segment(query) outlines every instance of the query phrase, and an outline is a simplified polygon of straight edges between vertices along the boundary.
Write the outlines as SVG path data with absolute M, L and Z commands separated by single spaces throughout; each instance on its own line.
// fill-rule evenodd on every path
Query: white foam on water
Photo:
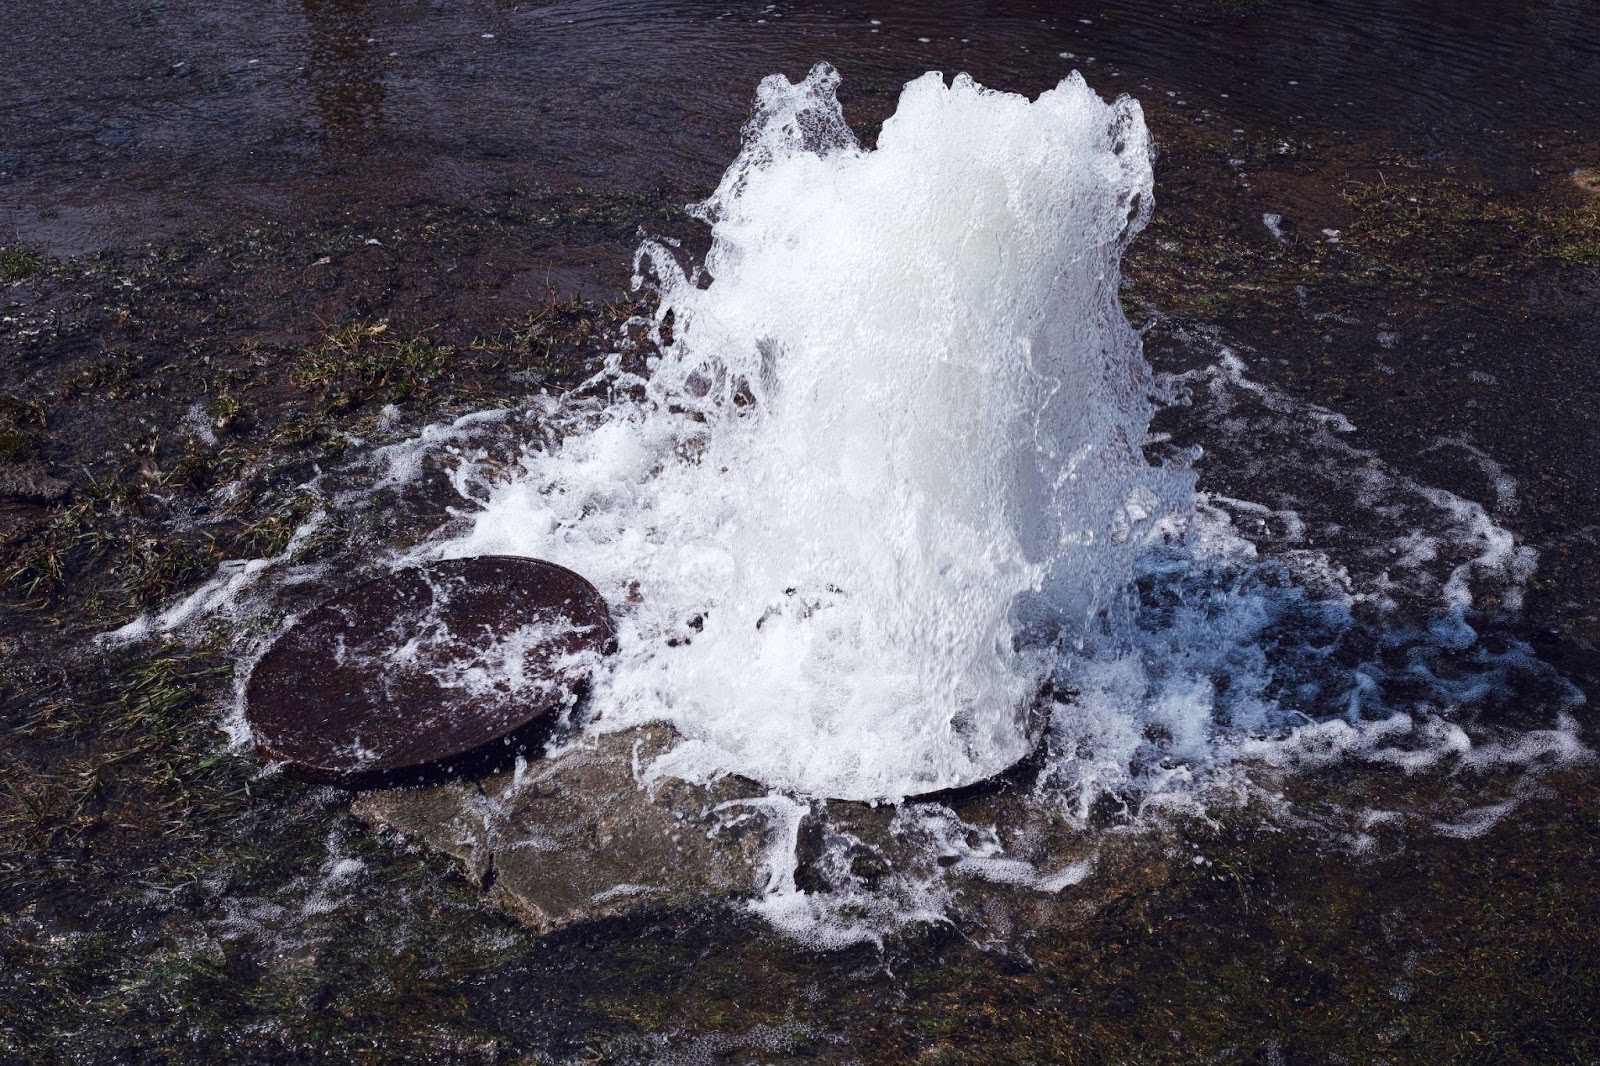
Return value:
M 768 883 L 748 908 L 781 932 L 820 950 L 834 950 L 868 942 L 882 945 L 886 936 L 915 925 L 950 924 L 956 903 L 969 885 L 980 881 L 1017 890 L 1054 894 L 1083 882 L 1094 871 L 1094 853 L 1058 858 L 1042 866 L 1008 854 L 997 826 L 967 822 L 948 806 L 930 801 L 897 806 L 884 836 L 869 840 L 830 819 L 826 803 L 800 803 L 782 794 L 725 804 L 723 808 L 757 812 L 768 819 L 767 849 L 762 861 Z M 799 886 L 801 828 L 809 818 L 818 821 L 815 854 L 805 859 L 808 887 Z M 863 873 L 856 864 L 867 857 L 878 873 Z
M 1476 504 L 1398 474 L 1351 440 L 1357 429 L 1337 413 L 1308 406 L 1246 377 L 1240 355 L 1223 347 L 1214 362 L 1177 383 L 1204 394 L 1187 416 L 1292 473 L 1280 483 L 1301 489 L 1318 479 L 1321 515 L 1203 492 L 1180 532 L 1147 547 L 1134 566 L 1139 595 L 1130 616 L 1087 629 L 1083 645 L 1056 674 L 1066 693 L 1051 709 L 1040 771 L 1007 833 L 968 823 L 943 805 L 907 804 L 895 819 L 898 831 L 920 825 L 922 848 L 870 889 L 836 868 L 825 891 L 799 892 L 792 875 L 756 908 L 784 932 L 815 945 L 882 940 L 905 914 L 954 914 L 966 882 L 977 879 L 1037 892 L 1061 892 L 1093 876 L 1093 854 L 1069 859 L 1027 846 L 1026 823 L 1057 819 L 1093 840 L 1108 827 L 1137 832 L 1248 800 L 1280 826 L 1319 833 L 1330 845 L 1368 856 L 1381 846 L 1373 831 L 1388 824 L 1465 839 L 1487 833 L 1543 787 L 1545 774 L 1592 760 L 1573 711 L 1585 701 L 1580 692 L 1476 604 L 1497 604 L 1502 620 L 1515 610 L 1536 557 Z M 1345 765 L 1446 784 L 1410 810 L 1300 810 L 1281 790 L 1285 779 Z M 1345 515 L 1368 514 L 1370 525 L 1331 556 L 1311 544 L 1339 544 Z M 842 836 L 818 867 L 837 867 L 858 843 Z
M 766 883 L 762 892 L 750 902 L 750 910 L 779 930 L 822 950 L 834 950 L 865 942 L 882 942 L 884 935 L 915 924 L 944 922 L 953 894 L 941 871 L 930 862 L 900 871 L 887 884 L 869 887 L 852 870 L 851 848 L 863 842 L 846 831 L 830 831 L 817 860 L 832 887 L 827 891 L 805 891 L 798 884 L 800 830 L 806 817 L 815 813 L 813 806 L 777 793 L 768 797 L 730 802 L 719 808 L 758 812 L 767 819 L 767 846 L 763 861 Z
M 1492 486 L 1495 498 L 1494 511 L 1501 515 L 1514 515 L 1519 509 L 1518 487 L 1516 482 L 1492 456 L 1473 444 L 1465 435 L 1458 434 L 1439 438 L 1419 453 L 1424 455 L 1443 449 L 1457 449 L 1469 456 L 1479 467 Z
M 644 788 L 665 776 L 706 781 L 734 772 L 765 782 L 773 794 L 724 806 L 725 821 L 764 820 L 766 888 L 750 905 L 777 928 L 825 949 L 876 939 L 914 923 L 945 921 L 969 883 L 1060 893 L 1092 876 L 1094 847 L 1030 850 L 1019 827 L 970 824 L 942 802 L 901 803 L 889 825 L 899 865 L 868 879 L 852 863 L 878 846 L 836 823 L 819 797 L 893 801 L 986 778 L 1043 744 L 1025 810 L 1085 835 L 1252 796 L 1285 824 L 1317 826 L 1363 855 L 1395 821 L 1458 837 L 1484 833 L 1536 789 L 1545 770 L 1589 758 L 1572 712 L 1583 696 L 1507 632 L 1484 631 L 1486 614 L 1514 615 L 1538 558 L 1480 504 L 1401 476 L 1360 446 L 1351 421 L 1251 379 L 1243 356 L 1209 335 L 1187 338 L 1212 359 L 1205 367 L 1155 383 L 1117 301 L 1120 254 L 1151 211 L 1151 147 L 1135 102 L 1103 103 L 1076 74 L 1034 101 L 930 74 L 911 83 L 872 151 L 843 122 L 831 69 L 763 82 L 742 152 L 698 213 L 712 228 L 704 266 L 685 266 L 669 243 L 647 240 L 638 253 L 639 282 L 660 296 L 650 327 L 660 355 L 637 377 L 618 355 L 580 393 L 428 427 L 414 438 L 354 453 L 360 488 L 322 493 L 313 516 L 277 558 L 228 564 L 195 594 L 114 634 L 128 641 L 230 623 L 244 659 L 258 655 L 286 613 L 276 595 L 329 573 L 298 558 L 324 522 L 346 529 L 377 492 L 401 494 L 442 475 L 463 504 L 453 525 L 389 563 L 500 552 L 547 558 L 590 577 L 611 603 L 619 647 L 594 682 L 588 728 L 611 731 L 665 719 L 686 739 L 634 774 Z M 1471 779 L 1453 803 L 1418 811 L 1354 809 L 1336 826 L 1284 805 L 1274 781 L 1351 762 L 1400 775 Z M 1195 490 L 1190 471 L 1145 460 L 1154 395 L 1189 402 L 1183 418 L 1252 485 L 1251 499 Z M 452 683 L 478 693 L 515 681 L 527 643 L 509 640 Z M 1516 485 L 1486 452 L 1450 438 L 1490 481 L 1497 514 L 1516 510 Z M 485 448 L 527 414 L 542 435 L 510 471 Z M 801 860 L 800 833 L 809 818 L 826 826 L 821 854 Z M 1495 774 L 1512 784 L 1478 793 Z
M 797 85 L 777 76 L 763 81 L 742 152 L 697 214 L 711 225 L 712 246 L 702 268 L 687 271 L 664 243 L 646 242 L 638 262 L 661 296 L 654 323 L 661 346 L 643 391 L 600 412 L 590 432 L 528 456 L 521 477 L 497 489 L 453 554 L 505 552 L 546 557 L 585 573 L 619 608 L 619 655 L 594 692 L 598 714 L 614 727 L 665 717 L 692 741 L 673 758 L 684 776 L 737 772 L 803 795 L 888 800 L 983 779 L 1028 751 L 1027 710 L 1054 667 L 1056 645 L 1072 645 L 1122 597 L 1138 554 L 1162 519 L 1188 506 L 1188 473 L 1149 466 L 1140 450 L 1151 412 L 1149 371 L 1117 301 L 1119 254 L 1150 213 L 1151 145 L 1135 102 L 1103 103 L 1076 73 L 1034 101 L 931 73 L 910 83 L 872 151 L 858 145 L 833 95 L 838 75 L 821 65 Z

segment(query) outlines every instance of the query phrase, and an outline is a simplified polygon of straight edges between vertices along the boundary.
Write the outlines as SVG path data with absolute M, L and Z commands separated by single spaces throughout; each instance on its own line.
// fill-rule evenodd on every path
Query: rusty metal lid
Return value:
M 359 782 L 455 758 L 507 737 L 543 716 L 574 703 L 614 639 L 608 609 L 598 591 L 581 576 L 547 561 L 507 556 L 481 556 L 404 569 L 347 590 L 301 617 L 256 664 L 245 691 L 245 712 L 260 750 L 300 777 L 327 782 Z

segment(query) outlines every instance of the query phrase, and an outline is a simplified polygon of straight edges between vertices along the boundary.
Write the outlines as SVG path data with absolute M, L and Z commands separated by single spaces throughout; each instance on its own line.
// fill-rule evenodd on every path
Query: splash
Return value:
M 1137 554 L 1165 517 L 1185 510 L 1192 486 L 1185 471 L 1149 466 L 1140 450 L 1152 412 L 1150 373 L 1118 302 L 1119 255 L 1151 213 L 1151 144 L 1137 103 L 1125 97 L 1107 105 L 1075 74 L 1034 101 L 931 73 L 909 83 L 871 151 L 848 129 L 835 94 L 838 74 L 821 64 L 797 85 L 777 75 L 762 82 L 743 150 L 696 214 L 712 227 L 704 266 L 687 271 L 667 244 L 647 241 L 636 258 L 641 278 L 660 294 L 653 325 L 659 348 L 642 393 L 605 409 L 591 432 L 528 458 L 522 479 L 497 491 L 460 552 L 507 551 L 552 557 L 580 569 L 627 609 L 617 666 L 596 692 L 601 717 L 617 725 L 666 716 L 690 741 L 671 758 L 674 771 L 688 777 L 737 772 L 801 794 L 889 800 L 987 778 L 1029 751 L 1029 714 L 1060 659 L 1104 613 L 1119 611 Z
M 1592 759 L 1575 716 L 1585 697 L 1523 641 L 1516 614 L 1538 556 L 1499 522 L 1517 507 L 1517 484 L 1465 437 L 1442 440 L 1493 482 L 1492 506 L 1415 482 L 1360 446 L 1356 425 L 1250 378 L 1247 353 L 1205 329 L 1174 329 L 1191 371 L 1153 380 L 1116 299 L 1120 254 L 1150 213 L 1150 144 L 1133 101 L 1101 102 L 1076 75 L 1034 102 L 931 74 L 912 83 L 870 152 L 842 121 L 833 71 L 821 66 L 802 82 L 765 81 L 740 155 L 698 213 L 712 231 L 704 266 L 684 266 L 675 244 L 649 240 L 637 254 L 638 282 L 660 296 L 648 328 L 658 355 L 642 370 L 620 353 L 586 386 L 364 449 L 301 488 L 320 502 L 280 556 L 228 564 L 191 596 L 112 635 L 126 641 L 222 624 L 246 663 L 342 568 L 501 552 L 548 558 L 590 576 L 612 605 L 619 649 L 595 681 L 585 735 L 667 720 L 684 742 L 631 771 L 643 795 L 665 778 L 754 777 L 771 791 L 715 806 L 718 823 L 764 825 L 753 910 L 788 935 L 830 949 L 980 912 L 984 884 L 1011 894 L 1076 892 L 1122 831 L 1160 830 L 1166 818 L 1247 802 L 1270 820 L 1365 855 L 1409 829 L 1466 837 L 1489 831 L 1553 771 Z M 431 484 L 461 503 L 424 543 L 402 550 L 322 533 L 356 528 L 373 503 L 411 507 Z M 1168 448 L 1147 431 L 1155 395 L 1166 399 L 1177 436 L 1204 442 L 1207 477 L 1249 486 L 1250 501 L 1197 490 L 1186 462 L 1154 466 L 1142 453 Z M 1297 803 L 1294 780 L 1332 767 L 1379 783 L 1337 802 Z M 979 798 L 913 797 L 994 775 L 1032 747 L 1038 755 L 1016 789 Z M 455 681 L 463 691 L 515 684 L 521 660 L 511 646 Z M 904 800 L 893 808 L 821 799 Z

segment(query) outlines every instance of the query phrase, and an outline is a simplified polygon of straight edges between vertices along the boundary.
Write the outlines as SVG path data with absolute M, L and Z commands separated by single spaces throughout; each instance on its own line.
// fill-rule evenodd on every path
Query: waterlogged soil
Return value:
M 1514 812 L 1474 839 L 1395 829 L 1359 858 L 1246 806 L 1105 842 L 1094 876 L 1052 897 L 972 885 L 968 909 L 986 920 L 915 928 L 877 945 L 822 953 L 784 939 L 734 904 L 684 901 L 539 932 L 494 905 L 493 880 L 357 818 L 354 795 L 274 775 L 218 732 L 238 679 L 221 640 L 108 646 L 93 638 L 197 587 L 222 561 L 277 553 L 316 502 L 304 485 L 354 454 L 456 416 L 571 387 L 598 369 L 637 304 L 626 288 L 639 232 L 694 236 L 681 205 L 707 191 L 733 152 L 755 81 L 826 57 L 845 73 L 844 106 L 869 142 L 904 80 L 927 69 L 968 69 L 985 84 L 1034 94 L 1076 65 L 1100 91 L 1138 95 L 1159 145 L 1156 218 L 1126 260 L 1125 304 L 1159 370 L 1184 371 L 1231 344 L 1253 379 L 1345 415 L 1388 468 L 1478 502 L 1540 555 L 1521 614 L 1503 621 L 1588 695 L 1582 739 L 1600 744 L 1600 432 L 1600 20 L 1582 4 L 1180 4 L 859 6 L 823 12 L 780 5 L 415 5 L 307 0 L 302 4 L 155 3 L 108 11 L 62 2 L 0 16 L 0 727 L 0 1053 L 6 1061 L 1577 1061 L 1600 1059 L 1600 778 L 1583 766 L 1549 774 Z M 420 540 L 451 499 L 378 497 L 347 526 L 319 530 L 305 557 L 334 559 Z M 1156 427 L 1204 448 L 1202 488 L 1255 500 L 1293 493 L 1245 440 L 1197 434 L 1176 409 Z M 1355 795 L 1416 796 L 1462 786 L 1346 767 L 1296 781 L 1294 802 L 1313 812 Z

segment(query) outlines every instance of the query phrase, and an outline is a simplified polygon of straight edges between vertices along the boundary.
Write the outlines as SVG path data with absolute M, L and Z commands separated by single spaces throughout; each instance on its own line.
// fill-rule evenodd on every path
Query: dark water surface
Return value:
M 1360 862 L 1315 837 L 1231 815 L 1146 847 L 1109 840 L 1091 899 L 1042 904 L 1025 937 L 977 946 L 954 926 L 833 955 L 801 949 L 726 906 L 606 919 L 538 938 L 512 923 L 446 861 L 358 824 L 347 793 L 303 788 L 218 745 L 233 664 L 212 651 L 146 645 L 110 652 L 89 637 L 192 590 L 224 559 L 273 554 L 304 517 L 296 492 L 399 405 L 397 433 L 588 373 L 622 311 L 542 303 L 547 293 L 613 297 L 628 280 L 639 231 L 675 227 L 733 158 L 758 80 L 834 63 L 847 115 L 870 140 L 907 80 L 933 68 L 1034 95 L 1078 68 L 1099 93 L 1137 96 L 1159 144 L 1155 219 L 1128 254 L 1125 299 L 1157 370 L 1188 370 L 1233 344 L 1254 380 L 1351 418 L 1375 464 L 1480 503 L 1540 555 L 1523 612 L 1500 623 L 1589 695 L 1581 736 L 1593 748 L 1600 680 L 1600 6 L 1589 0 L 1182 0 L 1088 3 L 516 3 L 481 0 L 3 0 L 0 4 L 0 254 L 27 249 L 0 286 L 0 806 L 0 1060 L 7 1061 L 1227 1061 L 1595 1061 L 1600 1054 L 1600 778 L 1583 766 L 1551 776 L 1495 829 L 1471 840 L 1395 831 L 1389 852 Z M 1205 448 L 1201 489 L 1328 510 L 1261 437 L 1210 430 L 1179 409 L 1164 429 Z M 1299 782 L 1302 813 L 1350 799 L 1395 808 L 1477 783 L 1341 768 Z M 424 537 L 452 499 L 373 507 L 370 529 L 333 531 L 357 546 Z M 408 339 L 370 367 L 335 367 L 333 335 L 381 336 Z M 1357 541 L 1382 523 L 1358 513 L 1322 515 Z M 60 484 L 15 491 L 26 463 Z
M 1105 95 L 1124 90 L 1238 125 L 1381 136 L 1406 149 L 1514 181 L 1531 179 L 1516 147 L 1519 138 L 1593 133 L 1600 120 L 1600 21 L 1584 0 L 1287 3 L 1255 2 L 806 4 L 386 2 L 382 0 L 174 0 L 102 5 L 48 0 L 5 5 L 0 30 L 0 226 L 56 253 L 72 253 L 255 217 L 285 218 L 423 201 L 470 203 L 502 189 L 540 185 L 699 196 L 732 156 L 754 83 L 774 71 L 796 76 L 822 58 L 840 68 L 852 119 L 884 118 L 901 83 L 926 70 L 969 71 L 983 84 L 1034 95 L 1076 67 Z

